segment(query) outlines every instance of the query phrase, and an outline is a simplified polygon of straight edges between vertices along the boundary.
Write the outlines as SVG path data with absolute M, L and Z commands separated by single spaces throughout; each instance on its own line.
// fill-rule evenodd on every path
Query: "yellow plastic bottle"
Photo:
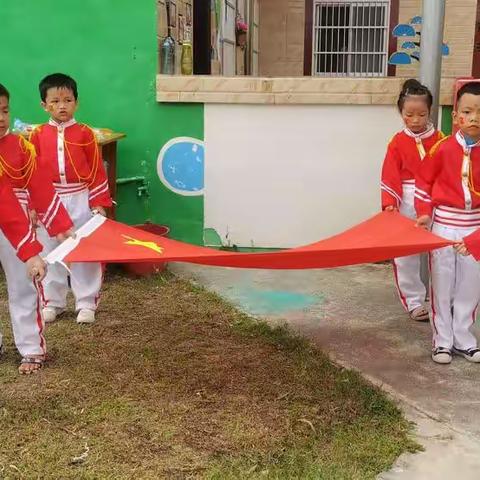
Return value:
M 182 46 L 181 57 L 181 75 L 193 75 L 193 51 L 189 29 L 185 33 L 185 39 Z

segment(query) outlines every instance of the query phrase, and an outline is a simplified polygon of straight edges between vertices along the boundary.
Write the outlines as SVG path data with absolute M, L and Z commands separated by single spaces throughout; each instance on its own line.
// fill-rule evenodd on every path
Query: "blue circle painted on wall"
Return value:
M 204 187 L 204 143 L 197 139 L 189 137 L 176 137 L 167 142 L 161 150 L 157 160 L 157 172 L 162 183 L 170 190 L 178 194 L 188 196 L 202 195 Z

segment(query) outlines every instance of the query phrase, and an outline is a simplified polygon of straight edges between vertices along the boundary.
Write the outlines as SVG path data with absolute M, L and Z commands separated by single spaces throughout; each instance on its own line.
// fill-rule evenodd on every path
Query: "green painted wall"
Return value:
M 159 105 L 155 99 L 155 77 L 157 66 L 156 0 L 0 0 L 0 43 L 0 83 L 4 83 L 11 92 L 12 122 L 15 117 L 27 122 L 38 123 L 46 121 L 47 117 L 40 108 L 37 86 L 42 76 L 59 71 L 72 75 L 79 84 L 80 107 L 76 118 L 93 126 L 111 128 L 125 133 L 129 136 L 119 144 L 118 176 L 146 175 L 151 195 L 148 200 L 137 197 L 135 183 L 118 187 L 118 218 L 128 223 L 135 223 L 147 220 L 171 226 L 171 237 L 195 243 L 202 243 L 203 215 L 203 197 L 185 197 L 172 193 L 161 184 L 156 172 L 157 155 L 164 143 L 176 136 L 190 136 L 203 140 L 203 105 Z
M 443 132 L 444 133 L 448 135 L 452 133 L 452 112 L 453 108 L 450 106 L 445 106 L 443 107 L 442 108 L 442 115 L 441 128 Z

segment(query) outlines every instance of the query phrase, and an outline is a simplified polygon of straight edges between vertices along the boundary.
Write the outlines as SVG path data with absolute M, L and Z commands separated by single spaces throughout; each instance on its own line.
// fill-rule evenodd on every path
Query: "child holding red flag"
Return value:
M 17 308 L 26 308 L 20 315 L 11 315 L 13 333 L 17 349 L 22 357 L 19 373 L 28 374 L 37 372 L 44 364 L 46 357 L 46 345 L 43 333 L 43 322 L 40 309 L 40 296 L 37 291 L 39 282 L 44 278 L 46 270 L 45 264 L 39 255 L 42 250 L 42 246 L 36 239 L 34 230 L 30 221 L 15 196 L 7 179 L 2 175 L 0 179 L 0 251 L 2 255 L 1 262 L 7 278 L 7 284 L 9 295 L 10 309 L 12 313 L 12 300 L 17 300 L 19 295 L 12 295 L 15 289 L 26 292 L 27 296 L 15 304 Z M 5 251 L 14 255 L 15 260 L 22 266 L 19 270 L 24 277 L 17 277 L 13 283 L 9 274 L 12 270 L 8 267 L 14 263 L 14 259 L 4 256 Z M 4 351 L 2 334 L 0 332 L 0 355 Z M 33 291 L 33 310 L 31 305 L 32 301 L 31 291 Z M 9 242 L 8 248 L 5 242 Z
M 415 205 L 418 216 L 417 225 L 427 228 L 432 224 L 432 232 L 440 236 L 456 242 L 460 247 L 464 238 L 480 227 L 480 84 L 471 82 L 462 86 L 457 93 L 457 106 L 453 113 L 454 120 L 459 129 L 457 133 L 441 142 L 431 150 L 420 169 L 416 178 Z M 480 269 L 473 258 L 461 256 L 452 246 L 433 251 L 430 255 L 433 344 L 432 358 L 436 363 L 447 364 L 451 362 L 453 353 L 462 356 L 471 362 L 480 363 L 480 350 L 477 346 L 477 340 L 472 331 L 480 298 Z
M 31 373 L 41 368 L 45 359 L 46 350 L 43 335 L 43 322 L 39 308 L 39 294 L 36 282 L 28 281 L 27 270 L 32 268 L 22 263 L 31 256 L 39 274 L 44 271 L 43 262 L 35 256 L 42 248 L 35 239 L 35 228 L 28 220 L 27 211 L 29 207 L 35 209 L 49 234 L 57 237 L 60 241 L 73 234 L 69 231 L 73 225 L 54 189 L 48 173 L 42 168 L 41 161 L 36 156 L 33 146 L 22 138 L 9 133 L 9 91 L 0 83 L 0 167 L 2 187 L 2 206 L 4 201 L 12 202 L 8 197 L 13 196 L 14 205 L 8 207 L 12 216 L 12 226 L 4 228 L 4 233 L 0 233 L 0 260 L 6 276 L 10 314 L 16 346 L 23 357 L 20 368 L 20 373 Z M 22 237 L 15 234 L 12 238 L 11 228 L 27 230 Z M 11 188 L 6 192 L 4 184 Z M 0 351 L 2 346 L 2 340 L 0 334 Z
M 87 125 L 77 123 L 74 116 L 78 103 L 77 85 L 74 79 L 61 73 L 46 76 L 39 85 L 42 106 L 50 116 L 50 121 L 33 131 L 30 139 L 40 156 L 51 168 L 54 185 L 64 205 L 71 217 L 77 229 L 91 219 L 94 212 L 105 215 L 105 208 L 112 206 L 106 173 L 94 133 Z M 100 263 L 77 263 L 71 266 L 70 285 L 76 299 L 77 323 L 93 323 L 102 281 L 102 268 Z M 67 272 L 62 266 L 54 265 L 50 267 L 44 282 L 45 305 L 43 311 L 45 322 L 52 322 L 65 308 L 68 289 L 68 279 Z M 47 253 L 53 250 L 59 243 L 49 239 L 43 228 L 38 234 Z
M 405 126 L 403 130 L 395 135 L 389 144 L 383 165 L 381 179 L 382 201 L 382 209 L 388 211 L 398 210 L 402 215 L 415 220 L 416 216 L 414 205 L 415 176 L 426 154 L 443 136 L 442 132 L 436 130 L 430 122 L 430 112 L 432 104 L 432 95 L 429 89 L 413 78 L 405 82 L 397 102 L 397 106 Z M 400 299 L 405 309 L 414 321 L 429 321 L 429 312 L 424 305 L 426 290 L 421 278 L 421 255 L 410 256 L 394 259 L 393 264 L 396 284 Z

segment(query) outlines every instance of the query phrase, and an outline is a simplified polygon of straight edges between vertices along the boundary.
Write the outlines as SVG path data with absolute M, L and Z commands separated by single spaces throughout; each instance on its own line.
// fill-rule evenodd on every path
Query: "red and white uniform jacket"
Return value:
M 403 187 L 406 185 L 411 185 L 413 190 L 414 181 L 416 173 L 419 169 L 426 154 L 443 136 L 442 132 L 435 130 L 433 126 L 426 131 L 420 134 L 415 134 L 408 129 L 406 129 L 396 134 L 389 143 L 383 165 L 381 177 L 382 210 L 389 206 L 399 207 L 403 196 Z
M 448 137 L 436 145 L 426 157 L 416 177 L 415 202 L 416 211 L 418 216 L 425 215 L 431 216 L 435 208 L 435 221 L 452 227 L 469 227 L 478 225 L 480 217 L 480 144 L 468 145 L 460 131 L 453 136 Z M 458 217 L 458 211 L 465 211 L 463 216 Z
M 0 177 L 0 228 L 2 232 L 15 249 L 18 256 L 23 262 L 38 254 L 42 251 L 42 246 L 36 239 L 35 230 L 16 197 L 10 183 L 4 173 Z
M 48 124 L 42 125 L 33 131 L 30 139 L 43 161 L 49 164 L 52 172 L 54 185 L 58 193 L 66 195 L 88 190 L 90 208 L 98 206 L 110 207 L 112 203 L 109 191 L 107 178 L 100 150 L 97 144 L 94 132 L 86 125 L 78 123 L 73 119 L 60 125 L 51 119 Z
M 62 233 L 74 226 L 66 210 L 63 206 L 52 184 L 48 167 L 44 167 L 41 160 L 36 154 L 34 147 L 22 137 L 8 133 L 0 138 L 0 168 L 2 172 L 2 177 L 9 181 L 18 200 L 22 205 L 27 205 L 37 211 L 38 216 L 48 232 L 52 236 Z

